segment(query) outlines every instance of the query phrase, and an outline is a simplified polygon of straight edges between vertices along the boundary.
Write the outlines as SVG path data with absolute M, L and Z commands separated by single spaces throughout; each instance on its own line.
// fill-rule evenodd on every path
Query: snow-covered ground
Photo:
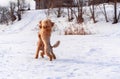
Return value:
M 46 16 L 42 10 L 36 10 L 38 11 L 32 10 L 34 11 L 29 11 L 25 13 L 22 20 L 18 22 L 16 22 L 12 25 L 7 26 L 3 25 L 0 25 L 0 79 L 119 79 L 120 77 L 120 23 L 114 25 L 110 22 L 106 23 L 102 21 L 95 24 L 91 23 L 85 24 L 84 25 L 91 31 L 95 33 L 92 35 L 73 35 L 75 36 L 69 35 L 64 36 L 61 32 L 68 24 L 65 18 L 60 18 L 58 19 L 54 17 L 50 19 L 56 23 L 57 31 L 53 32 L 51 39 L 52 44 L 53 44 L 58 40 L 62 41 L 59 47 L 54 49 L 54 53 L 56 54 L 57 58 L 56 60 L 51 61 L 50 62 L 46 56 L 43 60 L 42 58 L 35 59 L 35 53 L 37 45 L 37 40 L 38 40 L 37 36 L 38 26 L 38 22 L 42 19 L 46 17 Z

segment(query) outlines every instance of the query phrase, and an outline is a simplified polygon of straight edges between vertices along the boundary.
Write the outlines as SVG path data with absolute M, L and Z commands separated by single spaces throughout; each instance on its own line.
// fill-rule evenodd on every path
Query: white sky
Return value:
M 5 6 L 9 4 L 7 3 L 11 0 L 0 0 L 0 6 Z
M 16 1 L 18 0 L 0 0 L 0 6 L 8 6 L 9 2 L 10 1 Z M 33 9 L 35 4 L 34 0 L 25 0 L 29 3 L 30 3 L 32 9 Z

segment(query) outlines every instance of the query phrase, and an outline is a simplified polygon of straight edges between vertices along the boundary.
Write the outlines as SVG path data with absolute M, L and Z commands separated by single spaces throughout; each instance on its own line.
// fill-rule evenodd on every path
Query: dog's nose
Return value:
M 45 29 L 48 27 L 46 26 L 42 27 Z

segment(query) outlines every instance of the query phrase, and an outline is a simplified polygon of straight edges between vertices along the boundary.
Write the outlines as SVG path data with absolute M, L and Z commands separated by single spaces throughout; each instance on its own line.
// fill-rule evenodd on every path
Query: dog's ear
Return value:
M 39 28 L 42 28 L 41 21 L 39 23 Z
M 54 25 L 54 22 L 51 22 L 53 28 Z

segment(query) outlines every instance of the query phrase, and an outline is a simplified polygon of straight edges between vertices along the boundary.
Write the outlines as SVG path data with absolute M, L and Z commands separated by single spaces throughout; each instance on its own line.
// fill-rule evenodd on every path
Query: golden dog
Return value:
M 47 20 L 43 20 L 39 22 L 39 26 L 40 30 L 38 34 L 38 39 L 39 37 L 38 44 L 38 45 L 35 58 L 37 59 L 39 54 L 40 49 L 41 51 L 41 57 L 44 58 L 45 53 L 49 58 L 50 61 L 52 61 L 52 59 L 56 59 L 56 57 L 54 53 L 53 54 L 53 49 L 52 48 L 58 47 L 58 46 L 60 43 L 60 41 L 58 41 L 52 46 L 51 47 L 50 40 L 52 29 L 52 28 L 54 25 L 53 21 L 52 23 L 50 19 L 45 19 Z

